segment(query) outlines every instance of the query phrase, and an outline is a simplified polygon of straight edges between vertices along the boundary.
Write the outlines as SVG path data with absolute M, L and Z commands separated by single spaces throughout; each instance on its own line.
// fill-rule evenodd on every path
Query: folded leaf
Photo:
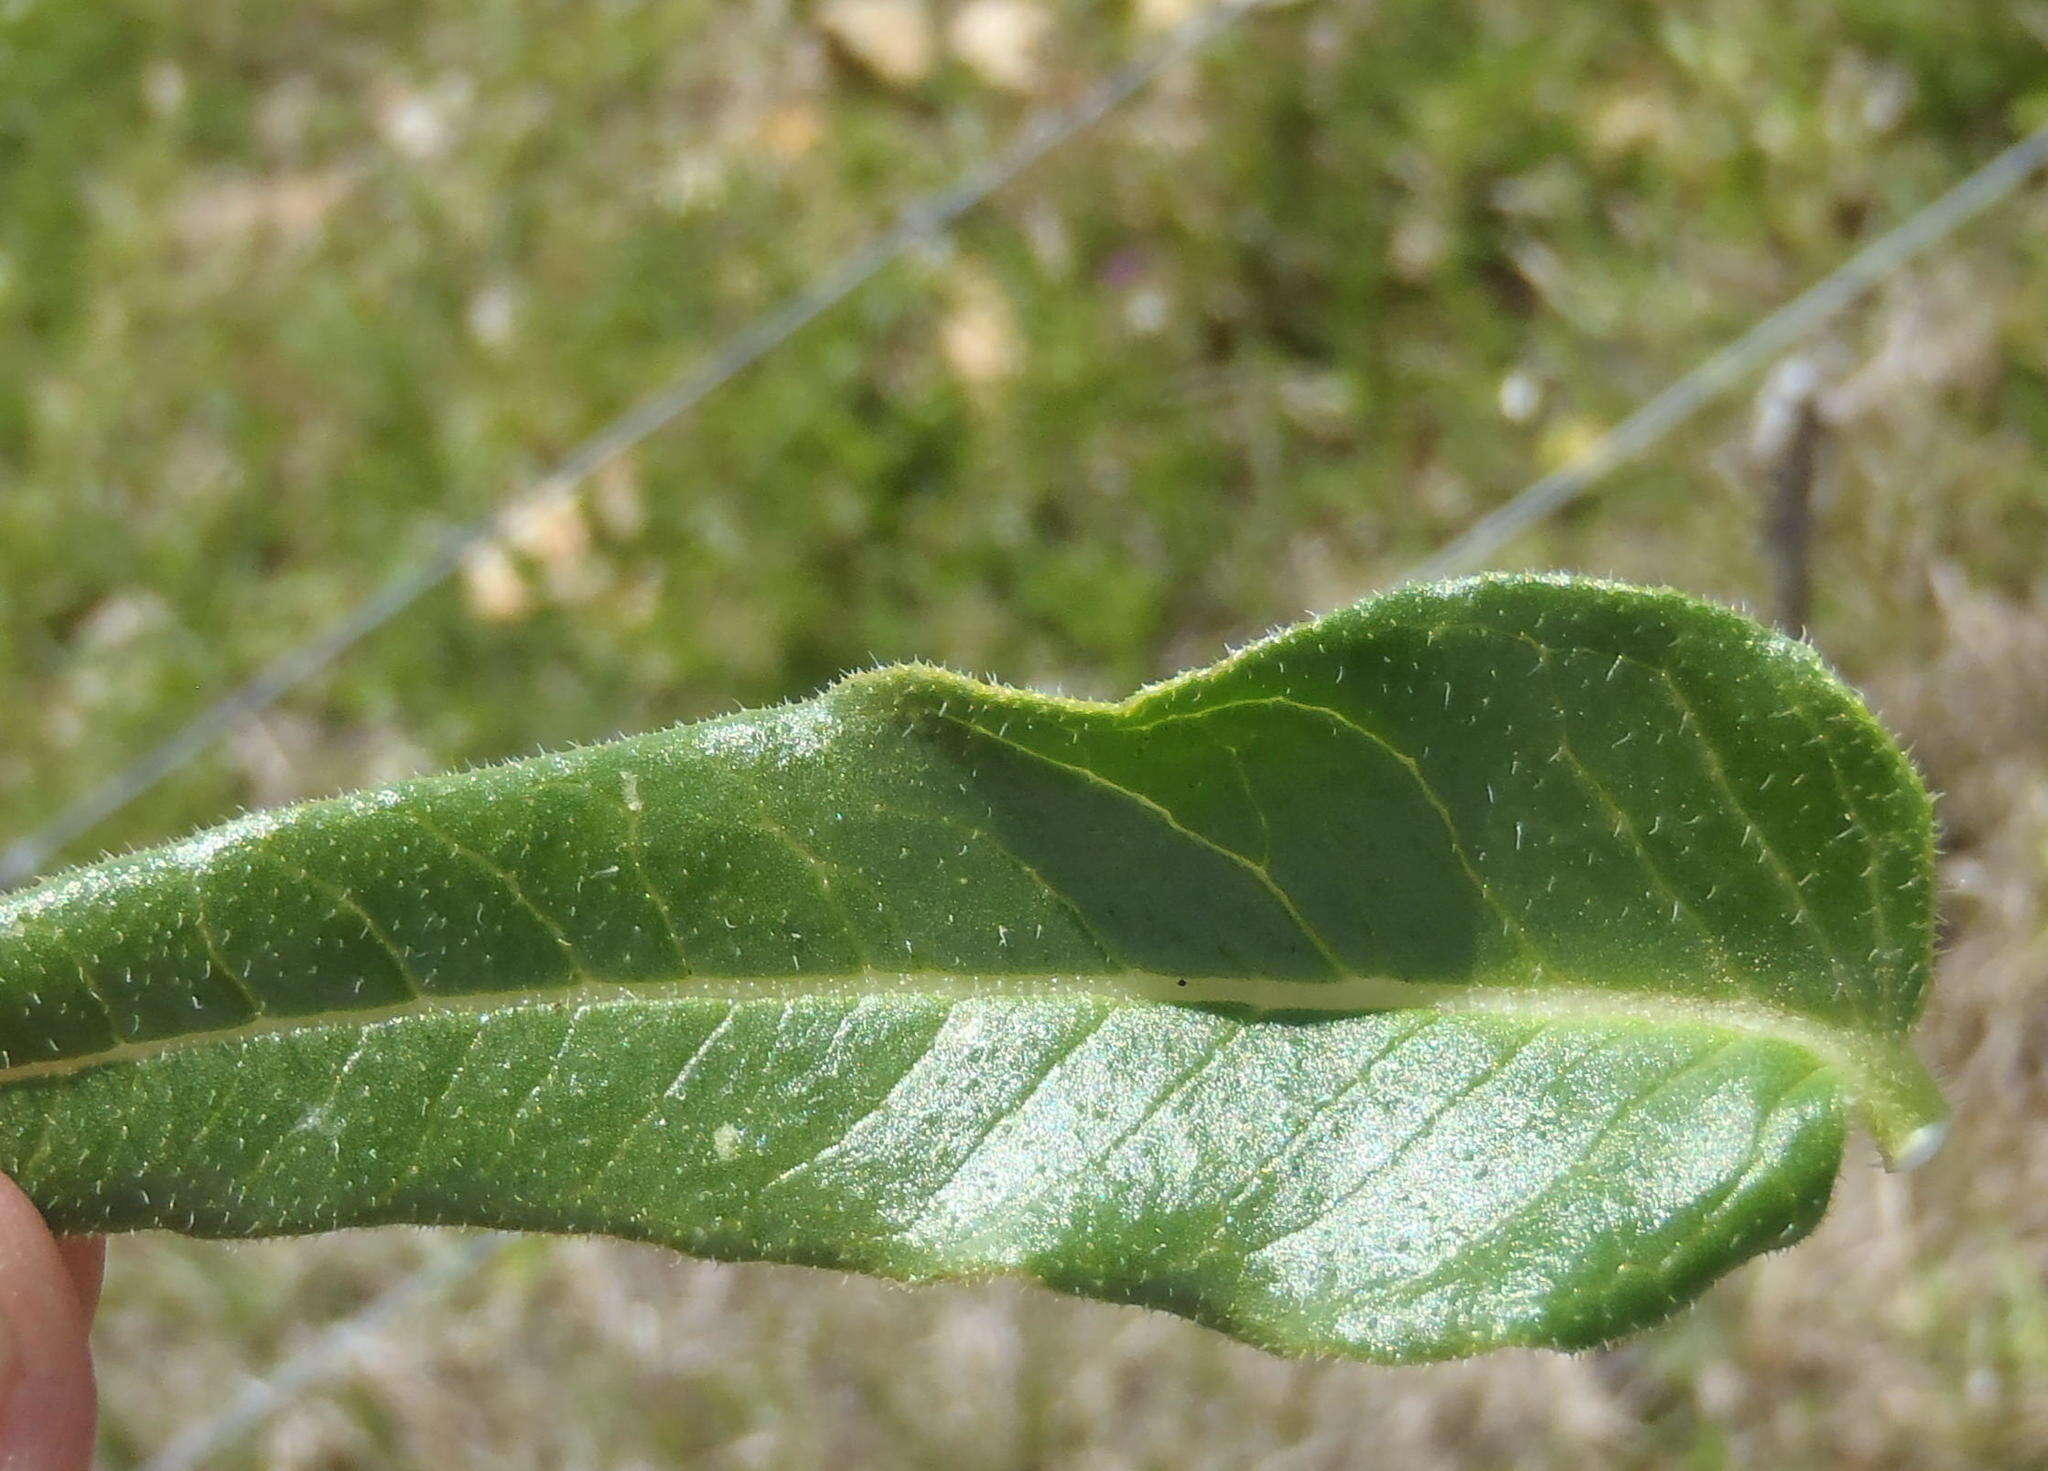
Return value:
M 1808 649 L 1675 594 L 1562 579 L 1502 578 L 1405 590 L 1295 629 L 1113 705 L 1013 691 L 919 665 L 856 674 L 805 703 L 244 818 L 179 843 L 75 871 L 0 903 L 0 1160 L 63 1231 L 160 1227 L 230 1237 L 403 1221 L 614 1233 L 708 1256 L 830 1265 L 910 1280 L 1020 1273 L 1069 1292 L 1168 1308 L 1270 1348 L 1409 1362 L 1511 1344 L 1586 1345 L 1656 1320 L 1747 1256 L 1801 1236 L 1824 1211 L 1852 1115 L 1902 1164 L 1932 1149 L 1942 1106 L 1905 1044 L 1931 968 L 1931 826 L 1926 794 L 1893 743 Z

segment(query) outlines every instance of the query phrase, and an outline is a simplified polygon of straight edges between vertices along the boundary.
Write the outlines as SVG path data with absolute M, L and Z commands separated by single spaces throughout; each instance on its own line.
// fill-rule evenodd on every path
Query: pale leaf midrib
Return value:
M 1746 1001 L 1683 999 L 1571 985 L 1520 987 L 1423 983 L 1351 974 L 1331 981 L 1185 976 L 1133 970 L 1044 975 L 866 971 L 829 975 L 702 977 L 649 981 L 584 981 L 563 987 L 410 998 L 387 1006 L 255 1019 L 239 1025 L 116 1044 L 91 1053 L 0 1068 L 0 1087 L 185 1051 L 337 1026 L 370 1028 L 430 1015 L 482 1015 L 530 1007 L 570 1010 L 620 1003 L 785 1001 L 805 997 L 856 1000 L 887 996 L 948 1001 L 1053 999 L 1138 1004 L 1229 1006 L 1252 1014 L 1316 1013 L 1339 1016 L 1410 1010 L 1517 1017 L 1557 1025 L 1685 1027 L 1742 1035 L 1802 1048 L 1836 1073 L 1888 1159 L 1901 1167 L 1915 1163 L 1937 1143 L 1944 1118 L 1931 1081 L 1900 1037 L 1853 1030 Z

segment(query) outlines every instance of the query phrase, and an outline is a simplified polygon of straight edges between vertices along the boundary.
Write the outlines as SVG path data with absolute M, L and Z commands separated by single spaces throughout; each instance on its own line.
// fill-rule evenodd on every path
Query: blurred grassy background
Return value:
M 910 655 L 1089 695 L 1114 693 L 1380 584 L 2048 113 L 2048 4 L 1312 0 L 1267 12 L 731 389 L 566 507 L 529 517 L 446 588 L 92 839 L 126 845 L 251 806 L 803 694 L 845 668 Z M 302 637 L 952 172 L 1185 13 L 1189 0 L 330 1 L 12 0 L 0 14 L 0 838 L 23 834 L 234 679 Z M 1853 1168 L 1813 1243 L 1746 1268 L 1673 1326 L 1611 1352 L 1400 1371 L 1274 1361 L 1173 1320 L 996 1286 L 911 1292 L 794 1269 L 712 1267 L 610 1242 L 536 1243 L 387 1335 L 365 1367 L 303 1399 L 225 1466 L 426 1467 L 2048 1467 L 2048 886 L 2048 196 L 2037 186 L 1892 284 L 1810 351 L 1827 420 L 1813 637 L 1909 737 L 1946 800 L 1949 947 L 1928 1036 L 1961 1110 L 1950 1150 L 1912 1178 Z M 163 1239 L 118 1242 L 103 1324 L 106 1464 L 123 1468 L 437 1244 L 390 1233 L 232 1248 Z M 1512 566 L 1573 566 L 1755 602 L 1767 587 L 1753 401 L 1731 401 L 1512 550 Z

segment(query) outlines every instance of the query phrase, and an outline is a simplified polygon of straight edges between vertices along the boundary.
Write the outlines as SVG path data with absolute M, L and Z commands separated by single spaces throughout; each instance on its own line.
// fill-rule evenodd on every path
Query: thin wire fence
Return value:
M 318 635 L 293 648 L 0 854 L 0 893 L 27 881 L 64 848 L 119 812 L 211 747 L 222 736 L 322 671 L 450 576 L 472 550 L 498 536 L 524 511 L 577 490 L 587 478 L 696 407 L 832 309 L 917 245 L 934 239 L 1048 154 L 1098 123 L 1180 58 L 1198 51 L 1263 0 L 1229 0 L 1190 19 L 1151 52 L 1128 63 L 1070 109 L 1038 114 L 1004 150 L 905 210 L 893 228 L 872 238 L 774 311 L 752 322 L 703 362 L 640 402 L 569 453 L 554 469 L 489 514 L 445 537 L 437 549 Z M 1643 454 L 1765 364 L 1836 317 L 1896 271 L 2017 190 L 2048 162 L 2048 127 L 2024 138 L 1646 402 L 1569 463 L 1533 482 L 1405 574 L 1404 580 L 1433 580 L 1473 570 L 1532 527 L 1565 508 L 1616 468 Z
M 2004 151 L 1900 225 L 1859 251 L 1817 284 L 1763 319 L 1665 388 L 1561 470 L 1541 478 L 1410 570 L 1406 580 L 1441 578 L 1473 569 L 1529 528 L 1568 505 L 1613 468 L 1641 455 L 1747 376 L 1843 312 L 1889 276 L 2021 187 L 2048 163 L 2048 128 L 2043 128 Z M 328 1373 L 340 1372 L 400 1310 L 433 1296 L 483 1267 L 519 1238 L 493 1235 L 463 1240 L 421 1266 L 247 1388 L 219 1415 L 181 1432 L 143 1471 L 196 1471 Z M 1201 34 L 1206 41 L 1252 6 L 1238 3 L 1214 14 Z M 1195 45 L 1169 43 L 1174 49 L 1146 73 L 1146 79 Z M 1137 91 L 1143 80 L 1124 87 L 1123 97 Z
M 243 1385 L 213 1417 L 190 1424 L 173 1436 L 148 1464 L 147 1471 L 200 1471 L 308 1388 L 341 1371 L 375 1343 L 387 1327 L 408 1308 L 433 1299 L 479 1271 L 522 1238 L 490 1232 L 435 1251 L 428 1260 L 352 1314 L 319 1332 L 269 1375 Z
M 861 289 L 909 252 L 944 235 L 960 220 L 1055 151 L 1087 132 L 1180 61 L 1203 50 L 1266 0 L 1222 0 L 1181 22 L 1160 41 L 1111 73 L 1069 106 L 1035 112 L 1005 147 L 972 166 L 948 185 L 909 204 L 890 227 L 863 242 L 774 309 L 750 322 L 705 359 L 642 399 L 569 452 L 555 467 L 486 515 L 449 533 L 419 562 L 402 570 L 337 622 L 283 654 L 0 854 L 0 893 L 27 881 L 69 845 L 118 813 L 213 746 L 221 737 L 311 679 L 445 581 L 474 550 L 497 538 L 525 512 L 576 492 L 585 480 L 700 405 Z

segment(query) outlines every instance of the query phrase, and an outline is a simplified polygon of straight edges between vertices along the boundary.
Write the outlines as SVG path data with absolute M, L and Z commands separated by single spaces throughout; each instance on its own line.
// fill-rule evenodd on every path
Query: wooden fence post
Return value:
M 1810 617 L 1812 585 L 1813 493 L 1826 428 L 1820 407 L 1820 374 L 1809 359 L 1797 358 L 1784 361 L 1771 375 L 1760 396 L 1754 447 L 1764 472 L 1767 501 L 1762 527 L 1765 552 L 1773 567 L 1772 617 L 1784 632 L 1803 637 Z

